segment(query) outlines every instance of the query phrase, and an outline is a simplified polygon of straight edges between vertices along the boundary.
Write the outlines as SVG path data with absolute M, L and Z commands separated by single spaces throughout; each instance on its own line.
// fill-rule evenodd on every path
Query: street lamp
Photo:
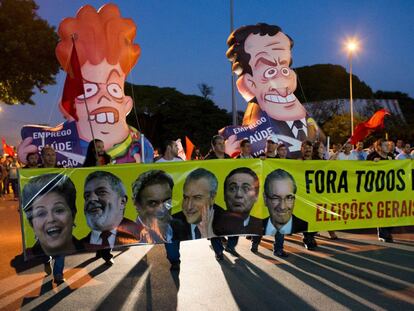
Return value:
M 348 52 L 350 67 L 350 74 L 349 78 L 350 90 L 350 104 L 351 124 L 351 135 L 353 135 L 354 130 L 353 105 L 353 101 L 352 80 L 352 57 L 354 53 L 358 51 L 359 47 L 359 42 L 354 38 L 349 38 L 345 44 L 345 47 Z

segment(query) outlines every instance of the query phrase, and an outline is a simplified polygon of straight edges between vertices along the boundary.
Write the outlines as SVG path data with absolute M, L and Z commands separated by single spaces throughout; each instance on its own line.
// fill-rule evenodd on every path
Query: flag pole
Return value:
M 141 149 L 141 163 L 144 163 L 145 165 L 145 137 L 143 133 L 141 131 L 140 135 Z
M 231 79 L 231 91 L 232 111 L 232 120 L 233 126 L 238 126 L 237 105 L 235 97 L 235 88 L 233 68 L 232 63 L 230 65 L 231 71 L 230 69 Z M 234 20 L 233 16 L 234 6 L 233 0 L 230 0 L 230 33 L 232 33 L 234 29 Z
M 96 147 L 95 137 L 94 134 L 93 129 L 90 118 L 90 113 L 86 98 L 84 94 L 83 93 L 83 98 L 85 105 L 87 113 L 88 124 L 89 124 L 91 132 L 93 144 L 94 144 L 94 148 L 95 152 L 96 160 L 98 160 L 98 153 Z M 72 36 L 73 48 L 75 48 L 75 39 L 76 35 L 75 32 Z M 82 79 L 83 81 L 83 78 Z

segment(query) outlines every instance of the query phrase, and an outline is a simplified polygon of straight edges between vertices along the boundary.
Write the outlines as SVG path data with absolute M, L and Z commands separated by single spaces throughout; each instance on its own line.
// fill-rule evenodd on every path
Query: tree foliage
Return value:
M 350 114 L 339 114 L 341 115 L 336 115 L 322 125 L 322 128 L 325 134 L 330 137 L 331 143 L 345 143 L 347 139 L 351 137 L 351 121 Z M 362 121 L 358 116 L 354 116 L 354 127 Z
M 398 102 L 402 111 L 407 122 L 412 124 L 414 121 L 414 99 L 408 96 L 408 94 L 396 91 L 392 92 L 379 90 L 374 94 L 375 98 L 382 99 L 394 99 L 398 100 Z
M 323 129 L 326 135 L 330 136 L 332 142 L 344 142 L 350 136 L 350 118 L 349 114 L 343 114 L 341 110 L 341 106 L 339 102 L 324 102 L 333 99 L 349 98 L 349 74 L 346 69 L 338 65 L 325 64 L 323 65 L 317 65 L 301 67 L 295 69 L 298 76 L 298 86 L 295 94 L 301 102 L 323 102 L 321 104 L 310 104 L 305 107 Z M 397 99 L 401 109 L 407 123 L 406 125 L 398 116 L 387 116 L 385 120 L 385 129 L 371 135 L 366 142 L 369 143 L 379 137 L 384 137 L 387 132 L 390 139 L 403 139 L 407 141 L 414 141 L 414 100 L 404 93 L 380 91 L 373 93 L 370 87 L 358 78 L 357 76 L 353 75 L 353 98 L 368 99 L 367 105 L 364 108 L 360 116 L 354 114 L 354 126 L 363 121 L 367 120 L 377 111 L 382 108 L 374 99 Z
M 209 98 L 214 95 L 213 92 L 213 87 L 208 85 L 204 83 L 200 83 L 202 84 L 198 84 L 198 87 L 203 98 L 207 99 L 211 99 Z
M 40 19 L 36 12 L 38 7 L 33 0 L 0 0 L 0 101 L 8 104 L 25 103 L 34 104 L 31 98 L 34 93 L 33 89 L 36 88 L 43 92 L 45 85 L 55 84 L 55 76 L 59 70 L 59 66 L 54 53 L 58 38 L 53 28 L 45 20 Z
M 161 88 L 154 86 L 136 85 L 125 83 L 125 93 L 134 99 L 135 110 L 128 115 L 127 119 L 127 123 L 140 129 L 150 140 L 154 146 L 160 146 L 164 140 L 181 138 L 183 140 L 186 135 L 189 139 L 205 153 L 209 150 L 211 137 L 217 133 L 219 129 L 231 123 L 231 117 L 227 111 L 216 106 L 213 101 L 204 98 L 200 96 L 183 94 L 172 88 Z M 137 120 L 140 122 L 138 127 Z
M 296 68 L 295 71 L 298 77 L 298 85 L 295 94 L 301 102 L 310 102 L 341 98 L 349 98 L 349 73 L 341 65 L 323 64 L 319 64 L 317 65 L 307 66 Z M 370 87 L 362 81 L 356 76 L 352 74 L 353 88 L 353 97 L 366 99 L 373 98 L 373 93 Z
M 341 113 L 341 104 L 337 101 L 326 101 L 328 102 L 316 103 L 309 103 L 305 105 L 305 107 L 310 116 L 312 116 L 319 124 L 323 124 L 331 119 L 335 116 Z
M 404 116 L 406 123 L 402 122 L 400 118 L 396 116 L 391 116 L 386 118 L 385 124 L 385 128 L 388 134 L 389 138 L 394 140 L 399 139 L 409 142 L 414 143 L 414 99 L 408 96 L 408 94 L 396 91 L 392 92 L 379 90 L 374 94 L 375 98 L 382 99 L 394 99 L 398 100 L 399 105 Z

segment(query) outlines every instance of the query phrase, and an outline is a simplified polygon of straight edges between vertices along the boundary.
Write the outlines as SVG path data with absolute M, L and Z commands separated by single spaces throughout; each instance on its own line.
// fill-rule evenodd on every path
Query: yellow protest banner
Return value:
M 173 240 L 184 240 L 234 234 L 244 234 L 273 235 L 276 230 L 286 233 L 305 231 L 314 231 L 414 225 L 412 161 L 382 161 L 378 163 L 365 161 L 323 161 L 238 159 L 228 160 L 195 161 L 151 164 L 130 164 L 71 169 L 40 169 L 20 170 L 20 180 L 23 242 L 29 256 L 45 253 L 49 255 L 82 251 L 93 251 L 100 248 L 140 244 L 167 243 Z

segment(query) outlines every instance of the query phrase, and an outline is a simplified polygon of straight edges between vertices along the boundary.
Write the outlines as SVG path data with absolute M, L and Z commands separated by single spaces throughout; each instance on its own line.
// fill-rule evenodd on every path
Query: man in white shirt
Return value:
M 366 160 L 368 154 L 363 149 L 363 142 L 357 142 L 355 151 L 353 149 L 349 158 L 349 160 Z
M 155 161 L 155 162 L 159 163 L 164 162 L 171 162 L 182 161 L 182 159 L 178 157 L 178 150 L 179 152 L 178 146 L 176 141 L 170 140 L 168 140 L 163 143 L 161 151 L 163 155 L 162 157 Z
M 343 149 L 343 151 L 338 154 L 337 159 L 338 160 L 349 160 L 351 159 L 351 155 L 352 145 L 350 143 L 346 143 Z
M 401 153 L 399 153 L 396 157 L 397 160 L 412 159 L 412 155 L 410 153 L 411 147 L 409 143 L 405 144 L 403 148 L 401 149 Z
M 395 151 L 399 154 L 401 153 L 404 148 L 405 144 L 404 144 L 403 140 L 399 140 L 401 139 L 397 140 L 395 148 Z

